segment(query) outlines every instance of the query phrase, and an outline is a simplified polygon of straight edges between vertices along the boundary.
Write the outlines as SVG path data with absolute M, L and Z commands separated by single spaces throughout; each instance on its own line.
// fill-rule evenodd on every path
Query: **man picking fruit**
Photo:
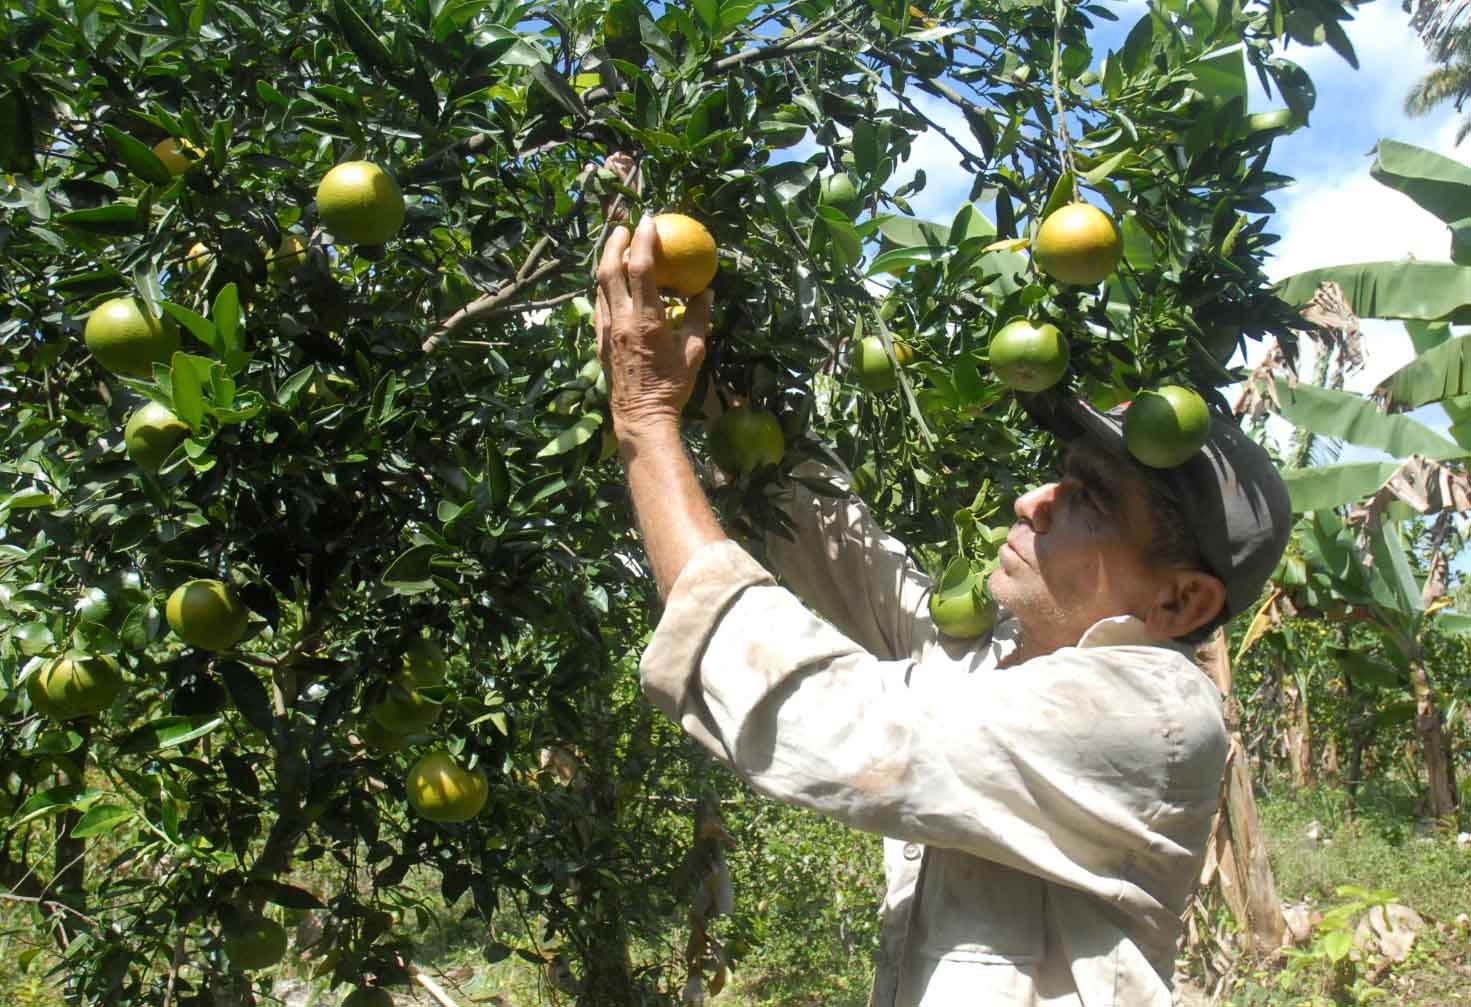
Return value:
M 617 227 L 604 248 L 598 275 L 597 339 L 611 383 L 612 418 L 650 563 L 666 607 L 641 664 L 642 687 L 654 703 L 761 792 L 885 836 L 887 891 L 873 1002 L 884 1007 L 930 1005 L 1167 1007 L 1180 917 L 1198 877 L 1228 751 L 1219 693 L 1191 661 L 1192 642 L 1254 601 L 1285 547 L 1291 516 L 1285 489 L 1266 455 L 1225 417 L 1214 417 L 1206 446 L 1172 469 L 1149 469 L 1130 458 L 1119 418 L 1061 398 L 1035 397 L 1028 408 L 1070 446 L 1063 474 L 1016 501 L 1016 520 L 988 586 L 1002 609 L 994 633 L 975 642 L 944 638 L 929 615 L 930 582 L 857 500 L 818 497 L 793 481 L 784 492 L 797 540 L 769 536 L 765 555 L 781 581 L 723 533 L 684 451 L 678 425 L 704 352 L 711 294 L 694 297 L 680 325 L 670 328 L 654 277 L 658 238 L 647 219 L 634 236 Z

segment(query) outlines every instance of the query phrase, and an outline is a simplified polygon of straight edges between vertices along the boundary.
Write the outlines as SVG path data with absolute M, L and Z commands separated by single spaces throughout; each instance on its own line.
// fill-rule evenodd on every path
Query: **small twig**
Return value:
M 1066 17 L 1067 0 L 1056 0 L 1054 11 L 1054 25 L 1051 73 L 1051 83 L 1056 115 L 1056 133 L 1059 155 L 1071 179 L 1074 202 L 1081 201 L 1081 197 L 1071 143 L 1065 119 L 1066 111 L 1062 98 L 1060 79 L 1060 58 L 1062 25 Z
M 521 281 L 511 280 L 491 294 L 485 295 L 456 312 L 440 326 L 439 331 L 429 337 L 422 345 L 423 352 L 432 353 L 451 340 L 455 334 L 494 314 L 508 300 L 522 288 L 532 285 L 542 278 L 563 268 L 564 263 L 559 259 L 553 258 L 539 265 Z
M 94 927 L 98 926 L 96 920 L 61 901 L 39 897 L 18 895 L 10 892 L 0 892 L 0 900 L 12 901 L 36 905 L 47 911 L 58 911 L 75 917 Z
M 177 934 L 163 1000 L 162 1007 L 170 1007 L 178 973 L 182 964 L 185 934 L 181 929 Z
M 457 1003 L 433 980 L 417 969 L 412 972 L 413 977 L 429 994 L 433 998 L 445 1007 L 460 1007 Z

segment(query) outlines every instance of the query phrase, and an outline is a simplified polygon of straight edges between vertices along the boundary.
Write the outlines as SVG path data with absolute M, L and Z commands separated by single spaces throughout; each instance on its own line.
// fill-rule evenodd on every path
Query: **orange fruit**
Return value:
M 192 164 L 202 156 L 202 152 L 187 140 L 181 141 L 171 136 L 160 141 L 152 148 L 154 153 L 174 177 L 184 174 Z
M 929 600 L 929 612 L 936 626 L 944 635 L 960 639 L 969 639 L 989 631 L 994 625 L 998 609 L 966 556 L 954 556 L 932 589 Z
M 858 383 L 871 392 L 881 393 L 894 389 L 898 383 L 893 364 L 885 350 L 881 338 L 875 335 L 863 338 L 855 349 L 851 366 Z M 896 340 L 893 344 L 895 358 L 900 366 L 905 366 L 913 359 L 913 351 L 908 344 Z
M 189 427 L 171 411 L 159 403 L 150 400 L 132 414 L 125 425 L 124 440 L 129 457 L 140 467 L 149 471 L 157 471 L 171 452 L 189 434 Z
M 293 232 L 285 232 L 274 255 L 270 257 L 268 268 L 269 276 L 278 282 L 284 282 L 305 260 L 307 245 L 300 235 Z
M 403 195 L 395 178 L 377 164 L 365 161 L 351 161 L 338 164 L 325 175 L 316 191 L 318 213 L 324 225 L 340 241 L 357 244 L 375 245 L 384 243 L 396 234 L 404 222 L 405 206 Z
M 1192 389 L 1176 385 L 1169 385 L 1139 394 L 1125 410 L 1123 424 L 1125 445 L 1132 456 L 1142 464 L 1155 468 L 1171 468 L 1182 464 L 1195 454 L 1208 440 L 1211 428 L 1210 412 L 1202 397 Z
M 196 242 L 189 249 L 183 261 L 183 267 L 186 274 L 192 276 L 205 273 L 213 261 L 213 255 L 209 248 L 202 243 Z
M 1049 275 L 1066 283 L 1092 286 L 1107 277 L 1117 266 L 1123 251 L 1122 237 L 1112 219 L 1102 211 L 1088 203 L 1075 202 L 1058 209 L 1044 220 L 1032 244 L 1033 253 L 1039 266 Z
M 1038 392 L 1051 387 L 1059 381 L 1066 372 L 1069 360 L 1069 347 L 1066 339 L 1055 325 L 1048 323 L 1036 326 L 1026 319 L 1015 319 L 996 332 L 991 339 L 989 351 L 990 366 L 1002 383 L 1017 391 Z
M 103 657 L 75 658 L 62 657 L 51 662 L 27 679 L 27 691 L 34 709 L 51 719 L 62 721 L 95 714 L 109 708 L 122 689 L 123 683 L 118 667 L 111 659 Z
M 262 916 L 250 916 L 227 933 L 224 940 L 225 950 L 232 966 L 242 970 L 259 970 L 277 964 L 284 956 L 287 944 L 287 935 L 282 925 Z
M 735 474 L 748 473 L 761 466 L 779 464 L 785 452 L 785 439 L 779 420 L 770 413 L 742 405 L 724 412 L 710 430 L 710 451 L 717 463 L 728 472 Z
M 141 303 L 132 298 L 113 298 L 93 309 L 84 329 L 84 340 L 89 350 L 103 367 L 116 374 L 140 378 L 152 378 L 154 363 L 168 364 L 173 355 L 181 346 L 177 327 L 171 319 L 154 317 Z
M 834 207 L 851 216 L 861 207 L 861 197 L 856 183 L 852 177 L 846 173 L 837 173 L 823 178 L 820 184 L 819 204 Z
M 474 771 L 464 768 L 450 753 L 440 750 L 425 754 L 411 767 L 405 782 L 408 802 L 423 817 L 434 822 L 463 822 L 479 814 L 488 799 L 488 781 L 484 772 L 478 766 Z
M 166 604 L 166 618 L 174 632 L 192 646 L 211 651 L 226 651 L 233 647 L 245 633 L 249 612 L 230 587 L 218 580 L 196 579 L 179 586 L 170 596 Z
M 695 296 L 706 289 L 714 277 L 718 267 L 716 242 L 708 229 L 700 222 L 686 215 L 675 213 L 664 213 L 654 217 L 654 225 L 659 239 L 655 257 L 655 282 L 658 287 L 672 289 L 685 297 Z

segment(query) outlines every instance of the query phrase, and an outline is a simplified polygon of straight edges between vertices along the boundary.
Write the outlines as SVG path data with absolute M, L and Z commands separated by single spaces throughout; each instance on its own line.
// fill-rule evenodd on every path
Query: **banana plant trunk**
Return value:
M 1431 814 L 1438 819 L 1455 816 L 1458 800 L 1451 750 L 1445 734 L 1445 717 L 1438 698 L 1422 660 L 1417 659 L 1410 663 L 1410 680 L 1416 703 L 1415 729 L 1426 766 L 1429 789 Z
M 1315 782 L 1312 765 L 1312 740 L 1308 707 L 1306 683 L 1298 674 L 1288 671 L 1283 677 L 1283 690 L 1286 700 L 1288 723 L 1286 738 L 1294 788 L 1301 789 L 1311 786 Z
M 1285 931 L 1285 919 L 1277 893 L 1249 773 L 1249 759 L 1239 728 L 1239 710 L 1231 694 L 1232 674 L 1224 631 L 1220 630 L 1197 652 L 1197 663 L 1213 679 L 1223 695 L 1223 712 L 1230 743 L 1221 799 L 1202 876 L 1202 888 L 1214 881 L 1241 931 L 1257 950 L 1268 952 L 1281 948 Z

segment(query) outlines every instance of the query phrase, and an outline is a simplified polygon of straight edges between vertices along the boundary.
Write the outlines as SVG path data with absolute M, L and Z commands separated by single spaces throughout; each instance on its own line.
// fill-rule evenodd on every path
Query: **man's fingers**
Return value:
M 690 333 L 704 338 L 709 332 L 713 302 L 713 292 L 709 288 L 685 302 L 685 313 L 681 323 L 681 328 L 687 328 Z
M 599 291 L 606 299 L 604 316 L 609 318 L 625 309 L 630 302 L 628 282 L 624 267 L 624 258 L 628 251 L 630 239 L 627 228 L 618 225 L 612 229 L 606 241 L 597 272 Z
M 640 313 L 651 312 L 663 317 L 664 309 L 654 278 L 655 262 L 658 245 L 658 236 L 651 215 L 646 214 L 641 221 L 629 247 L 627 262 L 628 289 L 635 309 Z

